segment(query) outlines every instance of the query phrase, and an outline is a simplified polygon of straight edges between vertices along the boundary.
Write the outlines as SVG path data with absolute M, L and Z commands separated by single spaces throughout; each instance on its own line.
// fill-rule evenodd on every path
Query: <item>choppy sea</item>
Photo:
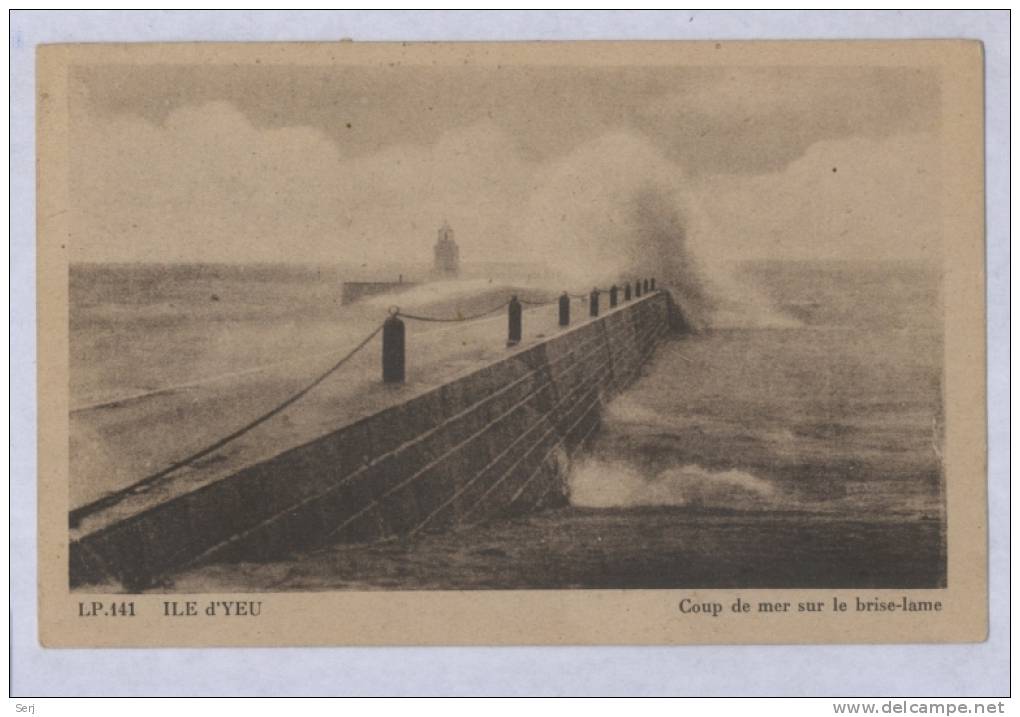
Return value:
M 770 320 L 736 321 L 664 343 L 637 383 L 608 405 L 593 450 L 571 468 L 570 505 L 465 531 L 368 546 L 332 546 L 274 563 L 206 566 L 172 578 L 174 590 L 456 589 L 460 588 L 939 587 L 946 583 L 945 501 L 942 468 L 942 315 L 937 272 L 912 263 L 763 263 L 746 264 L 738 275 L 769 308 Z

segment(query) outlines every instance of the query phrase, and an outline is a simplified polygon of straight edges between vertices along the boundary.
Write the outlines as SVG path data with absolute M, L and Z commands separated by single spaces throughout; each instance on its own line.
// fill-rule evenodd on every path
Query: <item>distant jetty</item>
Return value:
M 404 281 L 402 274 L 396 282 L 392 281 L 343 281 L 341 293 L 341 302 L 345 305 L 353 303 L 363 298 L 384 293 L 394 293 L 408 290 L 420 284 L 420 282 Z
M 460 268 L 459 247 L 454 238 L 454 232 L 446 220 L 438 230 L 436 243 L 433 248 L 434 258 L 432 273 L 433 277 L 447 279 L 458 277 Z M 420 281 L 406 281 L 401 273 L 396 282 L 383 280 L 365 281 L 344 281 L 341 296 L 342 303 L 346 305 L 366 297 L 380 294 L 401 292 L 420 284 Z

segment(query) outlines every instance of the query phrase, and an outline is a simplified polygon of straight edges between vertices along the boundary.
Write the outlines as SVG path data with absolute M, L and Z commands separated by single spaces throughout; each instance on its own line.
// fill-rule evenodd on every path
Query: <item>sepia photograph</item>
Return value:
M 70 405 L 71 583 L 76 586 L 179 591 L 468 588 L 944 587 L 945 564 L 939 195 L 939 77 L 913 68 L 757 68 L 265 67 L 83 66 L 71 71 Z
M 806 43 L 785 53 L 750 43 L 565 43 L 540 45 L 351 43 L 287 45 L 52 48 L 62 101 L 39 85 L 39 114 L 57 116 L 63 192 L 54 254 L 66 269 L 61 295 L 65 379 L 66 477 L 65 590 L 100 597 L 78 609 L 135 614 L 123 595 L 241 595 L 224 610 L 259 615 L 261 594 L 541 594 L 680 590 L 679 614 L 712 614 L 723 608 L 703 590 L 829 590 L 770 610 L 828 613 L 846 590 L 854 613 L 938 614 L 952 585 L 947 424 L 953 425 L 947 357 L 954 327 L 981 312 L 950 278 L 981 250 L 948 226 L 960 200 L 946 160 L 961 150 L 957 101 L 964 78 L 980 83 L 980 54 L 974 45 L 874 43 L 856 52 L 841 43 Z M 165 599 L 161 615 L 192 609 Z M 974 474 L 954 485 L 979 492 Z M 952 77 L 940 57 L 967 69 Z

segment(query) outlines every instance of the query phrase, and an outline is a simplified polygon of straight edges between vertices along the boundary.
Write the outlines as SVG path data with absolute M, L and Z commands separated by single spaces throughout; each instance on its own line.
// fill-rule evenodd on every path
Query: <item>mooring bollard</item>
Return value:
M 641 284 L 641 280 L 636 280 L 635 283 L 635 297 L 639 297 L 642 295 Z
M 616 307 L 618 303 L 618 288 L 615 284 L 611 286 L 609 293 L 610 297 L 610 308 Z
M 632 296 L 631 291 L 631 285 L 629 282 L 624 285 L 624 301 L 630 301 Z
M 650 287 L 653 292 L 656 288 L 656 283 L 655 278 L 651 278 L 650 281 Z
M 558 302 L 559 314 L 559 325 L 562 327 L 568 326 L 570 322 L 570 297 L 565 290 L 560 297 Z
M 507 346 L 513 346 L 519 344 L 521 340 L 522 332 L 522 306 L 516 295 L 513 295 L 508 304 L 508 337 Z
M 390 316 L 385 320 L 383 328 L 382 355 L 383 382 L 388 383 L 403 383 L 405 379 L 405 325 L 398 315 L 398 309 L 394 306 L 390 311 Z
M 590 317 L 596 317 L 599 315 L 599 290 L 594 287 L 589 297 Z

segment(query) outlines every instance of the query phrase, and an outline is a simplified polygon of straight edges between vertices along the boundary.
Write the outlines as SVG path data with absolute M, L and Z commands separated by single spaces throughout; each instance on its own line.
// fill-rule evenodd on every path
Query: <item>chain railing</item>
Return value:
M 211 454 L 269 420 L 299 400 L 334 373 L 352 358 L 383 330 L 385 324 L 380 324 L 351 350 L 328 369 L 295 393 L 240 428 L 201 449 L 142 479 L 125 488 L 108 494 L 95 501 L 70 511 L 69 519 L 71 527 L 75 527 L 80 523 L 81 519 L 102 509 L 118 503 L 131 495 L 143 492 L 159 480 Z
M 77 527 L 83 518 L 119 503 L 131 496 L 145 492 L 157 482 L 215 452 L 273 418 L 301 399 L 347 363 L 381 333 L 382 337 L 382 379 L 385 384 L 403 383 L 406 378 L 406 333 L 403 319 L 422 322 L 453 323 L 475 321 L 508 308 L 508 347 L 517 346 L 522 339 L 523 305 L 537 308 L 558 304 L 558 322 L 561 327 L 570 326 L 570 299 L 588 300 L 590 317 L 599 316 L 600 294 L 607 293 L 610 298 L 610 309 L 618 306 L 619 288 L 615 284 L 608 289 L 593 288 L 589 294 L 576 294 L 565 291 L 556 299 L 541 301 L 522 299 L 516 295 L 496 306 L 481 312 L 465 316 L 459 313 L 451 317 L 427 316 L 405 312 L 396 305 L 390 308 L 388 317 L 334 364 L 299 390 L 241 427 L 185 457 L 152 474 L 145 477 L 122 489 L 109 493 L 90 503 L 71 510 L 69 514 L 70 527 Z M 635 281 L 634 299 L 655 289 L 655 279 Z M 631 283 L 624 284 L 623 301 L 631 300 Z

